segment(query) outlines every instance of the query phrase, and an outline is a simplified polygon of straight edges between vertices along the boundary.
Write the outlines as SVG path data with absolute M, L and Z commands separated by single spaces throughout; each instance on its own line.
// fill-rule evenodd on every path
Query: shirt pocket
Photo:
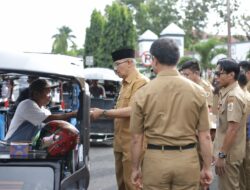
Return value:
M 131 90 L 130 92 L 126 92 L 125 94 L 121 96 L 121 103 L 122 105 L 120 106 L 125 107 L 129 106 L 130 101 L 131 97 Z
M 227 108 L 226 110 L 226 106 L 225 104 L 221 106 L 219 110 L 219 125 L 218 127 L 223 131 L 225 131 L 227 128 L 227 117 L 226 112 Z
M 131 96 L 131 92 L 124 92 L 126 93 L 121 93 L 118 98 L 117 101 L 115 108 L 118 109 L 116 108 L 120 108 L 127 107 L 129 104 Z
M 219 112 L 220 116 L 224 114 L 226 110 L 226 105 L 224 104 L 225 105 L 221 105 L 219 109 Z

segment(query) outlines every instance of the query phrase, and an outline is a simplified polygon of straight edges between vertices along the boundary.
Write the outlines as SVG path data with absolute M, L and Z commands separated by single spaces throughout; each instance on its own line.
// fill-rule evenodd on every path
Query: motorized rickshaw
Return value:
M 90 99 L 89 90 L 84 78 L 83 72 L 84 71 L 82 59 L 69 56 L 37 53 L 23 53 L 0 50 L 0 82 L 7 82 L 9 90 L 8 103 L 4 103 L 0 108 L 0 113 L 3 118 L 0 123 L 0 127 L 5 134 L 11 119 L 8 112 L 16 97 L 23 86 L 23 79 L 30 75 L 36 76 L 50 81 L 56 87 L 52 89 L 52 99 L 51 104 L 47 107 L 53 112 L 67 112 L 73 110 L 77 110 L 77 117 L 69 121 L 63 121 L 64 124 L 73 126 L 77 132 L 78 136 L 77 142 L 71 150 L 64 154 L 54 154 L 56 149 L 60 151 L 59 144 L 53 144 L 55 149 L 51 151 L 38 145 L 41 143 L 41 134 L 37 135 L 37 139 L 33 138 L 31 142 L 7 142 L 2 138 L 0 142 L 0 189 L 41 190 L 47 190 L 79 189 L 84 190 L 88 189 L 89 179 L 89 129 L 90 121 L 89 117 Z M 64 138 L 69 134 L 65 133 L 61 136 L 58 132 L 58 138 L 66 144 L 63 145 L 68 145 Z M 50 125 L 51 129 L 59 126 Z M 58 131 L 58 127 L 54 131 Z M 43 135 L 49 134 L 47 133 L 43 133 Z M 42 136 L 48 138 L 49 136 Z

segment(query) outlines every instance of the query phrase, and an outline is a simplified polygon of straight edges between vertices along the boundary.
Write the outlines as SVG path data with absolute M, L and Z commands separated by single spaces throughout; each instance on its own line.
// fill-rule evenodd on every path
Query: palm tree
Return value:
M 200 55 L 200 60 L 202 69 L 206 71 L 209 66 L 210 62 L 213 57 L 212 58 L 211 54 L 215 54 L 214 56 L 216 55 L 215 52 L 211 51 L 215 48 L 215 46 L 220 44 L 220 41 L 216 39 L 212 38 L 205 41 L 199 42 L 193 46 L 194 50 Z
M 72 31 L 69 27 L 65 26 L 60 27 L 62 28 L 58 28 L 59 33 L 52 36 L 55 40 L 54 40 L 52 48 L 52 53 L 54 53 L 67 54 L 68 48 L 68 42 L 71 42 L 74 46 L 75 42 L 71 39 L 76 37 L 75 36 L 70 34 Z
M 247 54 L 246 59 L 250 61 L 250 49 Z

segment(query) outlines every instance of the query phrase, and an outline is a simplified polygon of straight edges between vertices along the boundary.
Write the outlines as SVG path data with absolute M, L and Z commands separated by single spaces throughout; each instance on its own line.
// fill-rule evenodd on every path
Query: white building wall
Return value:
M 168 38 L 173 40 L 177 45 L 179 49 L 180 53 L 180 57 L 184 56 L 184 36 L 169 36 L 165 35 L 167 36 L 163 36 L 160 38 Z
M 139 42 L 139 56 L 141 57 L 144 52 L 149 52 L 151 46 L 153 42 L 153 40 L 151 41 L 143 41 Z
M 246 57 L 250 49 L 250 42 L 243 42 L 239 43 L 232 43 L 231 50 L 231 52 L 232 58 L 238 61 L 246 60 Z M 223 48 L 227 49 L 227 44 L 222 45 L 216 46 L 218 48 Z

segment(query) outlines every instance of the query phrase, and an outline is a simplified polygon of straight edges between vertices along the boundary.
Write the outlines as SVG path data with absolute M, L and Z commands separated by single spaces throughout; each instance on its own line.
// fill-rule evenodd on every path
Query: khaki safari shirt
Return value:
M 219 108 L 218 118 L 218 122 L 216 130 L 216 135 L 214 143 L 214 156 L 217 157 L 220 150 L 223 144 L 226 133 L 228 129 L 228 122 L 232 121 L 235 122 L 240 123 L 240 128 L 238 132 L 234 143 L 227 154 L 227 158 L 226 158 L 228 162 L 232 162 L 243 159 L 245 154 L 246 136 L 246 107 L 247 109 L 245 94 L 238 84 L 238 82 L 235 82 L 227 87 L 220 90 L 218 106 Z
M 205 91 L 208 103 L 208 106 L 211 107 L 213 106 L 213 88 L 209 83 L 202 79 L 201 79 L 199 83 L 199 84 Z
M 199 85 L 180 75 L 176 69 L 159 72 L 156 78 L 143 87 L 136 93 L 132 107 L 131 122 L 130 120 L 131 131 L 134 133 L 140 134 L 144 133 L 148 143 L 151 144 L 177 146 L 181 146 L 197 142 L 196 135 L 197 131 L 204 131 L 209 130 L 208 108 L 206 99 L 205 92 Z
M 249 130 L 250 122 L 249 124 L 250 110 L 250 94 L 248 90 L 247 91 L 247 87 L 246 87 L 242 90 L 244 90 L 247 103 L 247 107 L 246 112 L 247 117 L 246 128 L 247 128 L 246 131 L 247 135 L 246 133 L 246 137 L 247 139 L 245 140 L 249 141 L 250 139 L 250 134 L 249 136 L 250 130 L 249 132 L 250 128 Z
M 136 69 L 134 72 L 130 73 L 130 74 L 126 79 L 122 81 L 122 85 L 119 94 L 115 108 L 122 108 L 126 107 L 131 106 L 132 99 L 136 91 L 147 83 L 149 80 L 138 72 Z M 131 136 L 129 129 L 130 118 L 115 118 L 114 121 L 115 126 L 114 133 L 114 151 L 118 152 L 122 152 L 130 150 Z

